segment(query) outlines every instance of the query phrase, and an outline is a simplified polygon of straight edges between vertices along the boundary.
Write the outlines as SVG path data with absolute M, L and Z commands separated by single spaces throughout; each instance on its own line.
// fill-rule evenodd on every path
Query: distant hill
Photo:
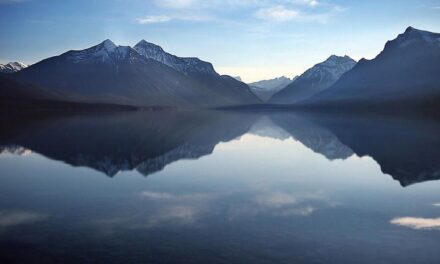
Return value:
M 264 101 L 266 101 L 270 99 L 273 95 L 283 89 L 294 81 L 297 77 L 295 77 L 292 79 L 282 76 L 283 77 L 273 78 L 275 79 L 264 80 L 252 83 L 248 83 L 251 89 L 258 97 Z

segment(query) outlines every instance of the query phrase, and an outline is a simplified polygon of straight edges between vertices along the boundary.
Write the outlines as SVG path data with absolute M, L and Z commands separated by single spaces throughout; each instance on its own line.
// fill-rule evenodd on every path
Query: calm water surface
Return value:
M 165 111 L 106 114 L 20 114 L 3 116 L 0 137 L 0 263 L 69 263 L 364 263 L 440 263 L 440 180 L 440 127 L 440 122 L 431 120 L 398 119 L 387 117 L 339 117 L 286 113 L 178 112 Z

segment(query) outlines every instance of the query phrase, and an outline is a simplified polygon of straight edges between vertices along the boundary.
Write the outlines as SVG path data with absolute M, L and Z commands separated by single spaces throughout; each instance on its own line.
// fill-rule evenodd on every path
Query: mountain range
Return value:
M 283 77 L 252 83 L 248 85 L 233 77 L 218 74 L 211 63 L 195 58 L 183 58 L 168 53 L 159 46 L 142 40 L 133 47 L 115 45 L 112 41 L 108 40 L 85 50 L 72 50 L 57 56 L 49 58 L 28 67 L 19 63 L 0 65 L 5 73 L 0 74 L 0 98 L 2 103 L 14 100 L 37 100 L 79 103 L 125 105 L 138 107 L 161 106 L 183 108 L 198 108 L 254 106 L 262 104 L 302 107 L 331 107 L 335 108 L 358 107 L 380 109 L 384 107 L 412 109 L 419 106 L 437 109 L 440 99 L 440 34 L 424 31 L 409 27 L 395 39 L 387 42 L 383 51 L 375 58 L 371 60 L 361 59 L 358 63 L 349 57 L 332 55 L 324 61 L 315 65 L 293 80 Z
M 376 106 L 380 107 L 385 106 L 402 108 L 421 107 L 434 107 L 438 109 L 438 102 L 440 102 L 440 34 L 408 27 L 405 32 L 401 34 L 395 39 L 386 43 L 384 50 L 375 58 L 371 60 L 362 59 L 353 68 L 345 74 L 331 87 L 302 103 L 306 105 L 340 107 L 347 106 L 351 107 L 356 106 L 367 107 Z
M 126 46 L 116 46 L 111 40 L 106 40 L 99 44 L 84 50 L 72 50 L 57 56 L 46 59 L 18 72 L 7 76 L 16 83 L 9 82 L 9 86 L 22 86 L 21 94 L 26 94 L 32 98 L 82 103 L 94 103 L 141 106 L 200 107 L 208 107 L 258 103 L 259 99 L 252 93 L 247 85 L 228 76 L 223 76 L 216 73 L 212 65 L 196 58 L 181 58 L 167 53 L 160 47 L 142 40 L 133 48 Z M 3 95 L 15 89 L 15 87 L 2 87 Z M 29 87 L 27 92 L 24 87 Z
M 10 62 L 6 64 L 0 64 L 0 73 L 4 73 L 7 74 L 17 72 L 29 66 L 25 64 L 20 62 Z
M 296 80 L 297 76 L 292 79 L 288 78 L 289 77 L 281 76 L 283 77 L 273 78 L 275 79 L 264 80 L 248 84 L 251 90 L 264 102 L 268 101 L 273 95 L 283 89 L 290 84 Z
M 315 65 L 306 71 L 283 89 L 276 93 L 270 98 L 269 102 L 277 104 L 293 104 L 308 99 L 332 86 L 342 75 L 353 68 L 356 63 L 354 60 L 347 56 L 342 57 L 333 55 L 324 61 Z

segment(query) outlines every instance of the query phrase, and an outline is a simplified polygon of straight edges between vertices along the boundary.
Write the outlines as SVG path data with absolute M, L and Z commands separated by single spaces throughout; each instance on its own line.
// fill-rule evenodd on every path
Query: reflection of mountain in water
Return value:
M 196 159 L 202 156 L 211 154 L 218 143 L 232 140 L 248 132 L 254 134 L 283 140 L 291 137 L 299 141 L 305 146 L 331 160 L 338 159 L 345 159 L 355 154 L 359 156 L 370 156 L 379 163 L 383 172 L 391 175 L 404 186 L 429 180 L 440 179 L 440 123 L 433 121 L 408 120 L 387 118 L 345 117 L 323 116 L 285 112 L 278 113 L 258 114 L 222 112 L 156 111 L 158 112 L 135 112 L 88 114 L 63 116 L 49 115 L 35 115 L 3 116 L 0 135 L 0 153 L 24 154 L 33 151 L 55 160 L 59 160 L 75 166 L 85 166 L 112 176 L 121 171 L 136 170 L 145 176 L 163 169 L 170 163 L 183 159 Z
M 189 143 L 184 143 L 184 144 L 162 155 L 146 160 L 148 161 L 143 162 L 136 167 L 137 171 L 146 176 L 155 172 L 163 170 L 165 166 L 173 162 L 184 159 L 196 159 L 202 156 L 211 154 L 213 152 L 215 145 L 193 145 Z
M 315 152 L 324 155 L 328 160 L 345 159 L 353 155 L 353 151 L 348 147 L 340 142 L 336 136 L 324 127 L 319 126 L 303 117 L 296 114 L 288 113 L 277 113 L 270 116 L 274 123 L 289 133 L 294 139 L 299 141 L 304 145 Z
M 430 180 L 436 180 L 440 179 L 440 136 L 440 122 L 431 120 L 421 120 L 372 117 L 366 118 L 340 116 L 336 118 L 329 116 L 325 117 L 309 116 L 311 120 L 327 128 L 344 144 L 348 146 L 359 156 L 370 156 L 380 165 L 383 172 L 389 174 L 403 186 Z
M 253 125 L 249 131 L 249 133 L 263 137 L 268 137 L 270 138 L 284 140 L 290 138 L 291 136 L 289 133 L 280 127 L 274 124 L 268 116 L 261 116 L 263 117 L 259 118 L 257 122 Z
M 74 166 L 84 166 L 92 168 L 111 176 L 121 171 L 136 169 L 145 175 L 161 170 L 169 163 L 182 159 L 193 159 L 212 153 L 215 145 L 222 141 L 228 141 L 245 134 L 254 121 L 251 116 L 245 118 L 241 115 L 233 115 L 202 112 L 195 113 L 187 112 L 159 111 L 161 112 L 129 112 L 116 114 L 76 115 L 66 117 L 46 116 L 27 116 L 15 117 L 11 120 L 6 120 L 4 124 L 15 124 L 2 129 L 0 133 L 0 145 L 19 145 L 53 159 L 63 161 Z
M 9 154 L 18 155 L 22 156 L 27 155 L 31 153 L 31 150 L 29 150 L 20 146 L 11 145 L 9 146 L 0 146 L 0 155 L 3 154 Z

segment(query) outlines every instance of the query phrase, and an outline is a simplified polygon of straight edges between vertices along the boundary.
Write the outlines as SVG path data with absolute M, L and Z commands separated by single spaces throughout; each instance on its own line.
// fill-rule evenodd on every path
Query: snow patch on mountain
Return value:
M 315 79 L 319 81 L 324 81 L 333 80 L 335 81 L 340 78 L 340 76 L 352 68 L 353 68 L 356 62 L 348 56 L 339 57 L 341 56 L 332 55 L 328 59 L 321 63 L 317 64 L 300 76 L 300 78 Z
M 6 64 L 0 64 L 0 72 L 3 73 L 12 73 L 17 72 L 29 66 L 25 64 L 20 62 L 10 62 Z
M 159 46 L 149 42 L 142 40 L 134 46 L 134 49 L 141 55 L 148 59 L 152 59 L 162 63 L 186 75 L 193 73 L 200 73 L 207 74 L 218 75 L 215 71 L 211 63 L 206 62 L 201 60 L 197 58 L 188 58 L 178 57 L 174 55 L 170 54 L 165 51 Z
M 292 104 L 305 100 L 325 90 L 330 87 L 345 73 L 350 70 L 356 65 L 356 61 L 347 56 L 339 56 L 333 55 L 324 61 L 315 65 L 306 71 L 293 82 L 273 96 L 270 101 L 273 103 Z
M 108 39 L 97 45 L 87 49 L 78 51 L 70 51 L 66 54 L 68 55 L 67 59 L 73 61 L 74 63 L 87 62 L 114 62 L 125 59 L 129 58 L 131 52 L 135 52 L 131 47 L 127 46 L 118 46 L 114 44 L 111 40 Z
M 424 107 L 430 108 L 435 106 L 439 96 L 440 73 L 439 69 L 440 51 L 440 34 L 416 29 L 409 26 L 404 32 L 400 34 L 394 39 L 387 42 L 384 49 L 372 60 L 361 59 L 357 66 L 345 74 L 330 88 L 307 101 L 306 104 L 325 104 L 340 107 L 344 105 L 369 107 L 374 105 L 375 110 L 382 107 L 393 108 L 401 107 L 405 109 L 418 109 Z

